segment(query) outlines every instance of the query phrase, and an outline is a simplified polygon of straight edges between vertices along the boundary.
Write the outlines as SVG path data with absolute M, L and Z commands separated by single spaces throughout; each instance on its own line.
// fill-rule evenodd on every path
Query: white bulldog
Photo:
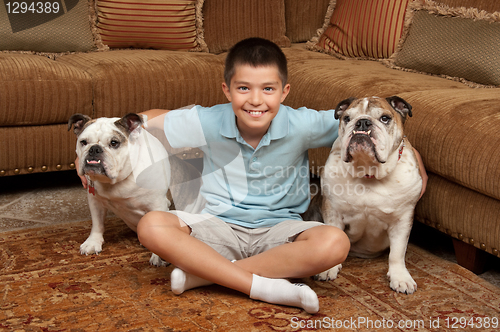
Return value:
M 394 96 L 385 99 L 376 97 L 357 99 L 351 98 L 340 102 L 335 111 L 335 118 L 340 119 L 339 136 L 332 148 L 321 177 L 322 197 L 318 197 L 312 205 L 321 203 L 321 211 L 324 222 L 343 229 L 351 241 L 350 254 L 360 257 L 369 258 L 377 256 L 390 247 L 388 276 L 390 280 L 390 287 L 395 291 L 410 294 L 417 290 L 417 285 L 405 267 L 405 254 L 413 220 L 414 209 L 421 193 L 422 183 L 418 162 L 413 149 L 403 132 L 403 126 L 407 116 L 411 116 L 411 106 L 401 98 Z M 336 279 L 341 264 L 316 276 L 320 280 Z
M 197 213 L 203 208 L 204 202 L 199 193 L 201 182 L 201 175 L 196 168 L 172 155 L 169 156 L 165 148 L 159 140 L 142 128 L 143 121 L 141 116 L 132 113 L 120 118 L 100 118 L 93 120 L 86 115 L 75 114 L 68 120 L 68 131 L 73 126 L 77 138 L 76 152 L 79 159 L 78 172 L 85 175 L 89 181 L 88 200 L 92 218 L 92 227 L 89 237 L 80 247 L 81 254 L 99 254 L 102 250 L 104 227 L 104 220 L 109 209 L 124 221 L 133 231 L 137 230 L 138 221 L 149 211 L 168 211 L 172 198 L 177 209 Z M 157 266 L 168 265 L 154 253 L 149 262 Z

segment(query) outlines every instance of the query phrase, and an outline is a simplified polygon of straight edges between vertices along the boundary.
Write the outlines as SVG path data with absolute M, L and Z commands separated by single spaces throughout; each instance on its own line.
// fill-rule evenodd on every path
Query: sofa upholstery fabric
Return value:
M 136 113 L 155 108 L 173 109 L 192 104 L 207 106 L 227 101 L 222 91 L 224 57 L 205 53 L 190 53 L 188 57 L 184 52 L 148 50 L 120 50 L 118 51 L 75 55 L 59 57 L 57 62 L 79 68 L 91 76 L 94 94 L 93 107 L 93 116 L 97 117 L 108 116 L 119 116 L 132 112 Z
M 0 53 L 0 126 L 44 125 L 65 122 L 71 114 L 77 112 L 92 115 L 92 86 L 91 77 L 84 71 L 69 65 L 51 60 L 45 57 L 35 55 L 23 54 Z

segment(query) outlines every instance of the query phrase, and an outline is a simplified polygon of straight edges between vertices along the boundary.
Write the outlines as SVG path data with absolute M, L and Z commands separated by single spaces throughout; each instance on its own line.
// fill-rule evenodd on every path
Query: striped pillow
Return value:
M 203 0 L 97 0 L 98 27 L 103 43 L 112 48 L 146 48 L 170 50 L 203 50 L 204 41 L 197 36 L 197 10 L 201 11 Z
M 388 58 L 394 53 L 403 30 L 406 9 L 410 0 L 336 0 L 330 4 L 335 6 L 328 25 L 321 35 L 312 40 L 311 48 L 337 56 L 341 58 L 347 57 L 366 58 Z

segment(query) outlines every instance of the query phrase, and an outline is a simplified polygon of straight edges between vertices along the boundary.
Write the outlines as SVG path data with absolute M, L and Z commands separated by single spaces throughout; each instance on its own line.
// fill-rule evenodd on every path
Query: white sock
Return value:
M 285 305 L 303 308 L 307 313 L 317 313 L 319 310 L 319 301 L 317 295 L 311 288 L 304 284 L 294 284 L 285 279 L 272 279 L 259 276 L 254 274 L 250 294 L 250 298 L 276 304 Z
M 176 267 L 173 270 L 171 274 L 171 289 L 175 295 L 180 295 L 185 291 L 194 288 L 204 286 L 212 285 L 214 283 L 207 280 L 188 273 Z M 232 263 L 236 262 L 236 260 L 231 260 Z
M 196 287 L 205 286 L 213 284 L 214 283 L 191 274 L 187 273 L 182 270 L 178 268 L 174 268 L 171 274 L 171 289 L 175 295 L 180 295 L 185 291 Z

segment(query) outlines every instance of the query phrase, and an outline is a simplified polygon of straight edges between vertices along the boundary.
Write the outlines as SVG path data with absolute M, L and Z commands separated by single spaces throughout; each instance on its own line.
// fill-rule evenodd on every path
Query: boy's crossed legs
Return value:
M 319 310 L 317 295 L 308 287 L 291 283 L 281 278 L 299 278 L 308 277 L 324 271 L 344 261 L 349 250 L 349 241 L 344 232 L 335 227 L 323 225 L 307 229 L 299 234 L 294 241 L 274 247 L 254 256 L 231 262 L 207 244 L 190 235 L 192 230 L 174 214 L 166 212 L 151 212 L 142 218 L 137 230 L 140 242 L 150 250 L 177 267 L 172 273 L 172 290 L 177 294 L 194 287 L 214 283 L 245 293 L 252 298 L 272 303 L 301 307 L 312 314 Z

